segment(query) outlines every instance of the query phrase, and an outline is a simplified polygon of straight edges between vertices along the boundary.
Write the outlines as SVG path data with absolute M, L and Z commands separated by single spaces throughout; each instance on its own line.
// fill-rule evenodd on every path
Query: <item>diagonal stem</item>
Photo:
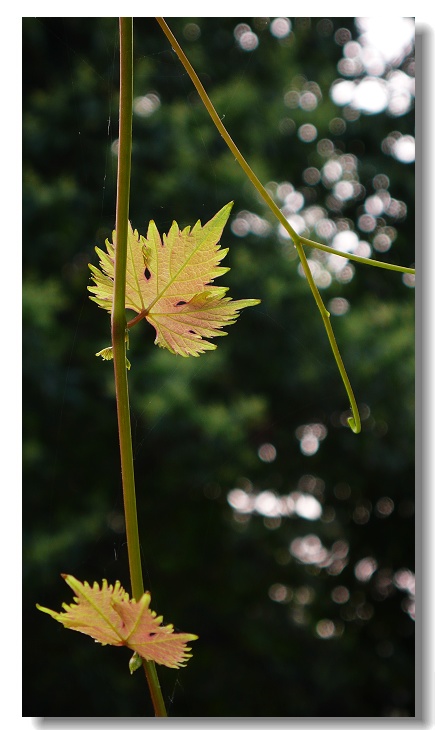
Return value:
M 338 250 L 332 247 L 301 237 L 301 242 L 305 245 L 315 248 L 330 254 L 337 255 L 356 262 L 359 263 L 402 273 L 416 274 L 414 268 L 400 266 L 377 260 L 359 256 L 348 252 Z
M 123 492 L 129 564 L 133 598 L 138 601 L 144 593 L 136 503 L 130 414 L 126 362 L 126 325 L 125 306 L 127 243 L 131 168 L 133 89 L 133 18 L 119 18 L 120 44 L 120 106 L 116 219 L 116 241 L 114 275 L 114 296 L 111 323 L 115 383 Z M 167 716 L 166 710 L 154 662 L 143 661 L 144 667 L 156 716 Z
M 354 394 L 335 339 L 329 319 L 330 315 L 326 309 L 310 270 L 303 247 L 304 240 L 296 233 L 283 214 L 254 173 L 238 149 L 219 117 L 197 75 L 171 31 L 163 18 L 155 18 L 169 40 L 173 49 L 177 54 L 193 83 L 212 120 L 229 148 L 253 185 L 277 218 L 289 234 L 297 250 L 307 280 L 316 303 L 321 315 L 334 357 L 349 399 L 352 415 L 348 420 L 348 424 L 354 433 L 359 433 L 361 429 L 360 417 Z

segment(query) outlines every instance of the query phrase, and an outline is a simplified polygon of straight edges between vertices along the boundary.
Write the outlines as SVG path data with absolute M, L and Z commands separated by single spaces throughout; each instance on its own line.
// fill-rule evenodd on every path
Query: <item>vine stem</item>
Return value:
M 414 268 L 400 266 L 355 255 L 347 252 L 343 252 L 328 246 L 300 236 L 296 233 L 290 224 L 256 176 L 238 149 L 222 122 L 198 77 L 175 37 L 163 18 L 155 18 L 167 37 L 195 86 L 202 101 L 219 132 L 259 194 L 289 234 L 297 248 L 297 242 L 311 247 L 364 264 L 402 273 L 416 274 Z
M 138 601 L 144 593 L 136 502 L 130 415 L 126 361 L 126 326 L 125 303 L 128 222 L 129 212 L 132 136 L 133 86 L 133 18 L 119 18 L 120 51 L 120 78 L 119 133 L 117 187 L 116 216 L 116 241 L 114 271 L 114 296 L 111 323 L 112 341 L 121 467 L 129 567 L 133 598 Z M 166 710 L 154 662 L 142 660 L 156 716 L 167 716 Z
M 301 242 L 305 245 L 318 249 L 330 254 L 340 256 L 358 263 L 401 273 L 406 273 L 415 275 L 415 269 L 410 267 L 406 267 L 372 259 L 370 259 L 353 254 L 349 252 L 340 251 L 332 247 L 301 237 Z
M 289 234 L 297 250 L 303 270 L 322 318 L 334 357 L 350 402 L 352 416 L 348 418 L 348 424 L 354 433 L 359 433 L 361 429 L 361 424 L 359 412 L 355 397 L 330 324 L 330 313 L 327 311 L 314 280 L 302 245 L 306 240 L 299 236 L 289 223 L 282 212 L 270 196 L 238 149 L 222 122 L 192 66 L 163 18 L 156 19 L 187 72 L 210 116 L 222 137 L 249 179 L 268 206 Z

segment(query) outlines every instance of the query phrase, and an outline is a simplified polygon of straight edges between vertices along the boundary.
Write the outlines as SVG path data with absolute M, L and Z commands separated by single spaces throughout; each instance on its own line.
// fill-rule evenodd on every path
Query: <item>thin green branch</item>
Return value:
M 126 327 L 125 304 L 127 245 L 131 168 L 133 92 L 133 18 L 119 18 L 120 44 L 120 105 L 116 221 L 116 242 L 114 272 L 114 296 L 111 322 L 114 369 L 123 492 L 130 574 L 133 598 L 139 600 L 144 593 L 136 503 L 130 413 L 126 364 Z M 154 662 L 144 662 L 144 667 L 156 716 L 167 716 Z
M 296 233 L 283 214 L 254 173 L 233 141 L 219 117 L 197 75 L 171 31 L 162 17 L 156 19 L 187 72 L 211 118 L 232 153 L 257 191 L 289 234 L 297 250 L 307 280 L 323 320 L 327 335 L 344 385 L 350 402 L 351 411 L 353 415 L 348 419 L 348 423 L 353 432 L 360 433 L 361 425 L 359 413 L 355 398 L 335 339 L 329 319 L 330 315 L 326 309 L 310 270 L 303 248 L 303 239 Z
M 401 266 L 379 261 L 374 259 L 370 259 L 352 254 L 348 252 L 338 251 L 338 250 L 323 244 L 301 237 L 301 242 L 305 245 L 316 248 L 327 253 L 344 257 L 345 258 L 360 263 L 402 273 L 415 274 L 415 269 Z

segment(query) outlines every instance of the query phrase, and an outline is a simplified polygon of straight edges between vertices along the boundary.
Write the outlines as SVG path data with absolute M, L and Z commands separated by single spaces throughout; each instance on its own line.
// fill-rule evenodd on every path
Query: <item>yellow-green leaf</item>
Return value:
M 137 602 L 129 597 L 118 581 L 111 587 L 104 578 L 101 588 L 95 581 L 92 587 L 86 582 L 82 583 L 72 576 L 62 575 L 66 582 L 76 595 L 72 605 L 62 604 L 65 613 L 60 613 L 36 604 L 38 609 L 48 614 L 68 628 L 87 634 L 103 645 L 126 646 L 131 649 L 144 659 L 173 668 L 183 667 L 191 655 L 191 649 L 187 646 L 187 642 L 197 639 L 196 635 L 184 633 L 174 633 L 173 625 L 161 626 L 163 618 L 149 608 L 151 597 L 148 591 Z
M 196 356 L 217 346 L 205 339 L 227 334 L 221 329 L 235 322 L 241 309 L 259 303 L 258 299 L 247 299 L 235 301 L 226 296 L 227 288 L 213 285 L 214 279 L 226 273 L 230 269 L 219 265 L 229 250 L 221 248 L 219 242 L 233 204 L 229 202 L 203 227 L 199 220 L 193 228 L 187 227 L 181 231 L 175 221 L 168 232 L 161 237 L 154 222 L 150 221 L 146 239 L 129 226 L 128 239 L 126 282 L 126 308 L 137 313 L 136 321 L 146 318 L 156 329 L 156 344 L 182 356 Z M 111 311 L 113 303 L 114 260 L 116 245 L 116 236 L 114 231 L 112 244 L 106 240 L 107 253 L 97 248 L 101 270 L 90 265 L 94 285 L 87 288 L 94 294 L 90 298 L 101 307 Z

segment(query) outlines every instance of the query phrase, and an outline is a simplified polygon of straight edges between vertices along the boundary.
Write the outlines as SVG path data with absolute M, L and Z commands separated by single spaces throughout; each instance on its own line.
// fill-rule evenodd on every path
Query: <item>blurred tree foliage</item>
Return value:
M 206 221 L 230 199 L 236 204 L 222 243 L 230 248 L 225 282 L 234 298 L 260 297 L 262 305 L 245 311 L 215 352 L 185 361 L 153 346 L 154 331 L 143 324 L 130 334 L 130 376 L 138 504 L 146 586 L 152 591 L 152 607 L 179 628 L 200 635 L 186 670 L 159 670 L 170 715 L 196 717 L 381 716 L 414 714 L 414 625 L 412 617 L 414 554 L 413 290 L 402 275 L 359 266 L 333 271 L 324 255 L 309 254 L 318 270 L 341 350 L 362 410 L 363 432 L 356 437 L 344 425 L 347 402 L 321 322 L 293 250 L 224 145 L 154 18 L 135 19 L 135 105 L 131 223 L 145 234 L 150 218 L 165 232 L 174 218 L 182 226 Z M 24 18 L 23 23 L 23 158 L 24 606 L 24 716 L 144 716 L 152 712 L 143 675 L 128 675 L 128 652 L 98 645 L 47 620 L 35 607 L 35 601 L 55 609 L 71 597 L 59 574 L 67 571 L 81 580 L 119 579 L 128 590 L 128 570 L 123 520 L 112 369 L 93 355 L 110 341 L 109 316 L 88 300 L 89 262 L 96 263 L 95 245 L 101 246 L 114 228 L 118 83 L 118 30 L 116 18 Z M 339 231 L 353 231 L 379 258 L 409 266 L 414 260 L 413 164 L 392 155 L 394 140 L 414 135 L 414 111 L 369 114 L 333 101 L 329 90 L 336 79 L 364 80 L 364 68 L 346 78 L 339 63 L 356 55 L 360 31 L 354 18 L 294 18 L 280 25 L 267 18 L 181 18 L 169 20 L 230 132 L 258 175 L 307 235 L 330 244 Z M 385 84 L 392 69 L 412 80 L 413 48 L 381 75 Z M 351 194 L 339 194 L 336 181 L 351 182 Z

